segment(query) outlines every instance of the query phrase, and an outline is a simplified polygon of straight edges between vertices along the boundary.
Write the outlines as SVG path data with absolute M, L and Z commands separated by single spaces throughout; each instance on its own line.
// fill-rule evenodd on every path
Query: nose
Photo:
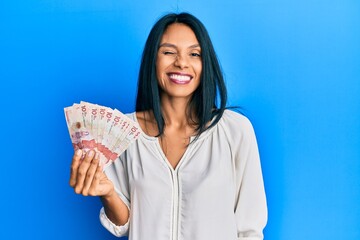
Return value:
M 174 64 L 175 66 L 180 68 L 181 69 L 188 67 L 188 60 L 185 55 L 184 57 L 182 54 L 178 54 L 176 57 Z

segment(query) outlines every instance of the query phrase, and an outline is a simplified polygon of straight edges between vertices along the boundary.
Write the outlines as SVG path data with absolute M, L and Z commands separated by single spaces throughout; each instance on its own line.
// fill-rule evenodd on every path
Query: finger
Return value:
M 89 189 L 88 193 L 92 196 L 101 195 L 102 189 L 99 189 L 100 183 L 101 178 L 103 173 L 102 168 L 99 164 L 96 169 L 96 171 L 94 175 L 93 180 Z
M 71 187 L 74 187 L 76 184 L 77 174 L 78 168 L 80 164 L 80 162 L 82 155 L 83 154 L 81 149 L 77 149 L 79 150 L 76 150 L 73 156 L 72 161 L 70 174 L 70 178 L 69 183 Z
M 82 190 L 82 194 L 85 196 L 89 195 L 88 194 L 89 189 L 91 185 L 96 171 L 99 164 L 99 153 L 96 153 L 94 158 L 91 162 L 85 178 L 84 185 Z
M 81 193 L 84 185 L 84 181 L 88 170 L 91 162 L 95 154 L 93 150 L 91 150 L 87 152 L 84 158 L 78 168 L 76 182 L 75 188 L 75 192 L 79 194 Z

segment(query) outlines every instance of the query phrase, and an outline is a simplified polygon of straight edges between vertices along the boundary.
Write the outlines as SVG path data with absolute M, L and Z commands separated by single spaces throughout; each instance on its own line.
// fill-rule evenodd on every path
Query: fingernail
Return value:
M 99 154 L 100 153 L 96 152 L 95 157 L 97 160 L 99 158 Z
M 75 153 L 76 155 L 77 156 L 81 156 L 82 155 L 82 151 L 83 150 L 79 149 L 78 150 L 77 149 Z
M 92 150 L 90 150 L 88 154 L 89 157 L 93 157 L 94 155 L 94 151 Z

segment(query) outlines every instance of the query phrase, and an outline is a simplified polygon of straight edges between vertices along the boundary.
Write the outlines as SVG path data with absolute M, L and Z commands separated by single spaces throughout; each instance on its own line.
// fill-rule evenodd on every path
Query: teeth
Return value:
M 175 79 L 179 81 L 189 81 L 191 79 L 190 76 L 180 75 L 172 74 L 168 77 Z

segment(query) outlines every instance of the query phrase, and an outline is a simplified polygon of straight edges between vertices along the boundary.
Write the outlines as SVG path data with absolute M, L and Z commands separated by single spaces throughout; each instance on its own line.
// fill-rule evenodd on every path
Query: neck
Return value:
M 182 128 L 187 127 L 190 125 L 189 120 L 187 114 L 187 108 L 189 100 L 185 98 L 169 98 L 167 95 L 166 97 L 162 97 L 162 103 L 161 101 L 162 108 L 162 112 L 164 117 L 165 125 L 168 127 Z

